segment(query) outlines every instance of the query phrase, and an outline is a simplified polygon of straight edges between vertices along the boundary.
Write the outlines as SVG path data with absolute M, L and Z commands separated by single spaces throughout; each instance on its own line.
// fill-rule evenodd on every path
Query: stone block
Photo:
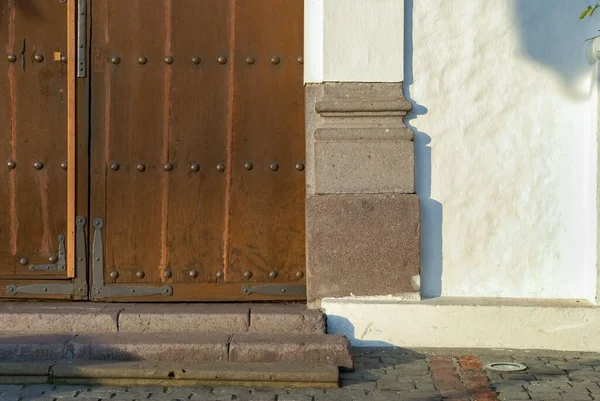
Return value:
M 12 362 L 0 361 L 0 376 L 48 376 L 51 366 L 56 362 L 50 361 L 44 361 L 37 360 L 28 362 L 18 361 Z
M 310 365 L 331 365 L 349 368 L 353 367 L 352 356 L 348 340 L 344 336 L 330 335 L 298 334 L 275 334 L 248 333 L 244 334 L 234 334 L 231 341 L 229 351 L 229 360 L 233 362 L 294 363 Z
M 154 333 L 150 335 L 141 333 L 102 333 L 104 334 L 78 336 L 67 343 L 65 353 L 69 359 L 80 360 L 112 360 L 129 361 L 144 360 L 190 362 L 210 361 L 214 362 L 227 360 L 227 346 L 231 335 L 216 333 Z
M 307 309 L 305 305 L 289 305 L 265 304 L 251 307 L 251 323 L 249 329 L 250 332 L 270 333 L 302 333 L 325 334 L 325 316 L 320 311 Z
M 281 364 L 216 362 L 206 363 L 192 363 L 148 361 L 74 361 L 57 363 L 52 370 L 53 379 L 60 382 L 76 380 L 86 380 L 106 383 L 110 380 L 114 383 L 145 383 L 145 385 L 161 385 L 168 381 L 171 387 L 190 387 L 205 386 L 218 387 L 218 392 L 227 393 L 228 386 L 253 387 L 267 387 L 288 386 L 291 382 L 294 387 L 322 386 L 329 388 L 337 387 L 339 375 L 337 367 L 332 365 L 321 365 Z M 148 388 L 135 388 L 129 392 L 156 392 Z M 171 390 L 166 393 L 176 399 L 180 394 L 176 394 Z M 187 399 L 191 391 L 184 395 Z M 205 393 L 209 391 L 199 391 Z
M 161 304 L 155 305 L 141 304 L 126 308 L 119 314 L 119 332 L 200 332 L 236 333 L 248 331 L 249 323 L 249 305 L 231 304 Z
M 414 145 L 413 141 L 393 140 L 355 140 L 353 141 L 317 141 L 314 145 L 314 167 L 316 171 L 315 180 L 315 193 L 320 194 L 355 193 L 415 193 Z
M 403 194 L 355 194 L 351 195 L 340 195 L 308 196 L 307 203 L 307 294 L 309 302 L 327 297 L 391 295 L 403 295 L 409 293 L 419 293 L 418 280 L 420 269 L 419 214 L 419 199 L 417 195 Z
M 55 360 L 63 358 L 65 343 L 73 336 L 65 334 L 33 334 L 35 335 L 12 333 L 0 335 L 0 360 L 5 361 L 29 361 L 38 360 L 42 361 Z
M 119 307 L 114 305 L 94 304 L 89 303 L 81 304 L 73 303 L 69 304 L 63 303 L 0 303 L 0 321 L 11 323 L 2 326 L 2 332 L 43 333 L 84 333 L 117 332 L 117 316 L 119 312 Z

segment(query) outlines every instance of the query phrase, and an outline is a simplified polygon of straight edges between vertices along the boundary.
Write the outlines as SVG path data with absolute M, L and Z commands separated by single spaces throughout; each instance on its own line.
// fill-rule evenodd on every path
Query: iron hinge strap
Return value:
M 114 297 L 136 297 L 160 295 L 166 296 L 170 296 L 174 293 L 172 287 L 168 285 L 161 286 L 119 285 L 105 285 L 104 280 L 104 252 L 102 236 L 102 229 L 104 225 L 103 219 L 98 217 L 93 220 L 94 234 L 92 256 L 92 276 L 93 282 L 91 294 L 91 299 L 98 299 Z
M 87 75 L 86 55 L 87 37 L 87 28 L 86 24 L 87 12 L 87 0 L 78 0 L 77 9 L 77 78 L 85 78 Z
M 73 284 L 35 284 L 33 285 L 20 286 L 12 285 L 7 285 L 6 290 L 6 296 L 15 296 L 19 294 L 44 295 L 73 295 L 77 287 Z
M 241 288 L 241 293 L 245 295 L 258 294 L 272 295 L 289 296 L 299 296 L 306 296 L 306 286 L 302 285 L 256 285 L 254 286 L 250 285 L 246 285 Z

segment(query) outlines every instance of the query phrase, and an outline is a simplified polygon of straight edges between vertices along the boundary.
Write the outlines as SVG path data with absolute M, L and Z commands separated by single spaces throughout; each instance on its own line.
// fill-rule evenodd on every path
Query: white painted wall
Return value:
M 356 346 L 444 347 L 465 348 L 543 349 L 600 352 L 598 333 L 600 329 L 600 309 L 584 301 L 564 300 L 519 300 L 469 298 L 465 299 L 437 298 L 432 300 L 416 302 L 400 302 L 381 299 L 324 299 L 321 306 L 327 314 L 327 329 L 329 333 L 343 334 Z
M 596 70 L 585 59 L 584 40 L 600 30 L 600 15 L 589 21 L 578 21 L 578 15 L 589 2 L 585 0 L 406 0 L 405 47 L 405 92 L 416 105 L 409 122 L 416 132 L 417 190 L 422 200 L 422 290 L 425 295 L 595 299 L 596 274 L 597 118 L 598 114 Z
M 352 82 L 399 82 L 403 80 L 403 61 L 404 57 L 403 44 L 403 17 L 404 7 L 403 0 L 305 0 L 305 82 L 310 83 L 329 81 Z

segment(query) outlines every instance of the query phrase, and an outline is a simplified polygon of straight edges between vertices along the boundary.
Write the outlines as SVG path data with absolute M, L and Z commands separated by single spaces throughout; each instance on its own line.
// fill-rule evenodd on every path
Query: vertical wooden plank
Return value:
M 168 191 L 167 231 L 168 263 L 172 276 L 167 282 L 201 283 L 215 282 L 223 269 L 223 233 L 226 172 L 217 170 L 218 163 L 225 163 L 227 130 L 229 78 L 231 66 L 229 36 L 230 1 L 216 0 L 173 0 L 172 21 L 172 53 L 175 58 L 172 68 L 170 96 L 168 159 L 162 161 L 173 163 L 173 171 L 163 173 L 170 177 Z M 224 65 L 217 61 L 220 56 L 228 59 Z M 196 270 L 197 277 L 189 276 L 191 270 Z M 192 171 L 192 164 L 198 164 L 197 171 Z
M 7 276 L 14 275 L 30 278 L 39 277 L 39 273 L 29 272 L 27 263 L 18 263 L 19 259 L 26 257 L 30 264 L 45 264 L 56 259 L 58 248 L 58 234 L 66 234 L 66 219 L 67 171 L 63 170 L 62 164 L 67 161 L 67 89 L 66 74 L 67 64 L 53 58 L 55 52 L 67 54 L 67 4 L 37 0 L 22 1 L 12 0 L 3 0 L 1 10 L 5 24 L 1 24 L 0 37 L 7 44 L 6 51 L 13 61 L 8 60 L 4 82 L 7 90 L 0 92 L 0 104 L 9 106 L 3 109 L 1 121 L 6 125 L 0 137 L 8 145 L 6 159 L 16 163 L 15 169 L 5 169 L 7 175 L 1 178 L 6 182 L 8 218 L 0 220 L 6 226 L 8 238 L 0 240 L 0 275 Z M 55 273 L 56 278 L 65 278 L 66 272 Z
M 2 53 L 3 57 L 14 57 L 15 62 L 5 62 L 2 71 L 2 76 L 0 82 L 0 123 L 2 128 L 0 132 L 0 159 L 4 164 L 0 170 L 1 179 L 0 186 L 0 221 L 2 225 L 0 229 L 0 274 L 11 275 L 15 273 L 15 262 L 17 258 L 17 221 L 16 172 L 17 152 L 16 139 L 18 122 L 16 113 L 17 103 L 16 75 L 17 63 L 16 39 L 15 30 L 16 10 L 11 1 L 5 1 L 5 6 L 0 8 L 0 41 L 6 44 L 6 56 Z M 12 167 L 7 168 L 10 162 Z
M 234 77 L 233 108 L 233 142 L 231 146 L 232 170 L 230 214 L 228 282 L 262 282 L 285 283 L 302 281 L 305 269 L 304 208 L 305 190 L 303 165 L 305 156 L 303 68 L 302 64 L 303 40 L 303 0 L 236 0 L 235 42 L 236 63 Z M 243 166 L 250 161 L 254 168 L 248 171 Z M 255 61 L 248 64 L 248 58 Z M 245 275 L 246 270 L 253 274 Z
M 77 147 L 76 82 L 76 32 L 77 10 L 77 0 L 68 0 L 67 15 L 67 88 L 68 97 L 67 102 L 67 114 L 68 124 L 67 131 L 67 162 L 68 166 L 67 175 L 67 266 L 67 277 L 71 278 L 75 278 L 75 226 L 76 204 L 76 168 L 77 162 L 76 153 Z

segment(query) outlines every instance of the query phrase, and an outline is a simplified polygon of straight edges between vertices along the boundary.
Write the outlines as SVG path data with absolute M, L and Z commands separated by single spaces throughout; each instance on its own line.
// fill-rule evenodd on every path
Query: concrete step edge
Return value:
M 63 359 L 76 360 L 149 361 L 206 362 L 275 363 L 292 363 L 324 365 L 331 365 L 351 369 L 354 365 L 349 341 L 342 335 L 310 334 L 276 334 L 254 333 L 233 334 L 225 333 L 105 333 L 73 335 L 17 333 L 0 333 L 0 360 L 8 361 L 51 360 Z
M 130 386 L 207 387 L 222 387 L 285 388 L 337 388 L 339 384 L 339 372 L 336 367 L 328 365 L 294 364 L 277 363 L 273 364 L 239 363 L 224 362 L 218 363 L 172 363 L 145 361 L 116 362 L 112 361 L 38 361 L 24 362 L 0 362 L 0 382 L 5 384 L 18 383 L 90 384 L 99 385 Z
M 0 320 L 12 323 L 3 330 L 14 332 L 49 333 L 145 332 L 227 332 L 238 333 L 251 332 L 274 333 L 326 333 L 326 316 L 318 310 L 310 310 L 301 304 L 139 304 L 102 304 L 92 303 L 80 304 L 58 303 L 0 303 Z

